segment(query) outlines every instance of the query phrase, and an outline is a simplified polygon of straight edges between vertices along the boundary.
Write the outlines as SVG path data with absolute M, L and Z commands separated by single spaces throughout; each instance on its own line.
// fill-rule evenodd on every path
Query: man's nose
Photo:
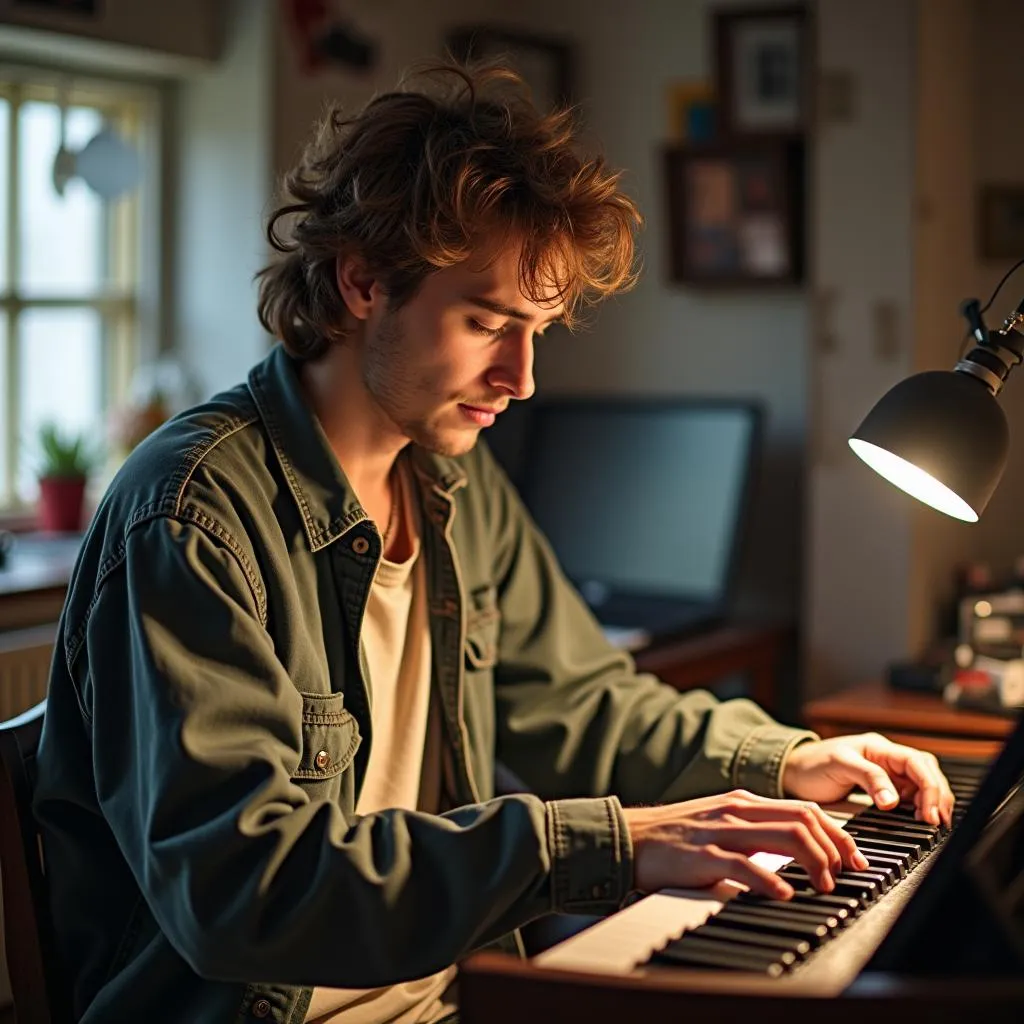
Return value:
M 533 338 L 531 332 L 524 330 L 514 333 L 506 339 L 501 360 L 488 374 L 488 383 L 492 386 L 498 388 L 518 400 L 529 399 L 535 393 L 535 384 L 533 372 L 534 356 Z

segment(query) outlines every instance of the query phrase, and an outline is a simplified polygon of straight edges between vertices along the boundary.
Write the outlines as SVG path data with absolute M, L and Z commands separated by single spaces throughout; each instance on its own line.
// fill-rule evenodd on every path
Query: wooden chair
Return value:
M 0 870 L 2 874 L 3 912 L 7 959 L 18 1024 L 69 1024 L 71 1015 L 59 975 L 49 916 L 47 892 L 39 834 L 32 811 L 32 795 L 35 777 L 35 761 L 46 704 L 44 700 L 20 716 L 0 724 Z

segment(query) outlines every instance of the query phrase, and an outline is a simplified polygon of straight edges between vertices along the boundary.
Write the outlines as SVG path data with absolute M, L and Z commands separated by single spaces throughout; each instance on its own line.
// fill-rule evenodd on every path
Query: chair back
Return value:
M 49 914 L 49 904 L 40 836 L 32 810 L 32 799 L 35 780 L 35 764 L 46 704 L 45 700 L 13 719 L 0 723 L 0 871 L 3 895 L 3 919 L 7 959 L 18 1024 L 64 1024 L 71 1019 L 60 982 Z

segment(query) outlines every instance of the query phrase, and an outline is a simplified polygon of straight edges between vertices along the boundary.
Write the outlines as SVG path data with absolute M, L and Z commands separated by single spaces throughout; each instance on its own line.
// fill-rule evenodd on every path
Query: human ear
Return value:
M 377 278 L 369 271 L 362 259 L 352 253 L 338 255 L 336 262 L 336 281 L 339 292 L 348 309 L 355 318 L 361 320 L 368 320 L 381 300 L 382 294 Z

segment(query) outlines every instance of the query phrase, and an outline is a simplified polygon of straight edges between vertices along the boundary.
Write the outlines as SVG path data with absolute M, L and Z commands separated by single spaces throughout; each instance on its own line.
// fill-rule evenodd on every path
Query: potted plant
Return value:
M 97 464 L 97 456 L 83 435 L 63 435 L 54 423 L 46 423 L 39 430 L 40 462 L 38 476 L 40 491 L 39 509 L 41 530 L 53 532 L 77 532 L 81 530 L 85 490 L 89 474 Z

